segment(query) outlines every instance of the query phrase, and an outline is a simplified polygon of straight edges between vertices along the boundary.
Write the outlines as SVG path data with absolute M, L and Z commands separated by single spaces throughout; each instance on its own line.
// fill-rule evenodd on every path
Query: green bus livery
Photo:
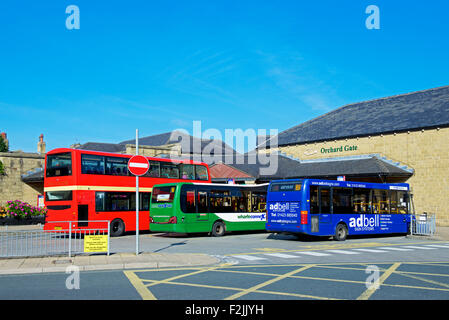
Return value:
M 205 183 L 172 183 L 168 184 L 155 185 L 152 190 L 152 194 L 150 202 L 150 231 L 155 232 L 180 233 L 194 233 L 207 232 L 215 236 L 222 236 L 226 232 L 236 231 L 265 230 L 266 216 L 266 200 L 268 184 L 252 185 L 240 185 Z

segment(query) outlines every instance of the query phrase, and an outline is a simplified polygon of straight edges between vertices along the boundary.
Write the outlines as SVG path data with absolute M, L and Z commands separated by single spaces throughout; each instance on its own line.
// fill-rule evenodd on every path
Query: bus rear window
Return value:
M 157 187 L 153 188 L 152 193 L 152 203 L 164 203 L 173 202 L 176 187 L 174 186 L 168 186 L 166 187 Z
M 46 170 L 46 177 L 65 176 L 72 175 L 72 162 L 71 153 L 69 152 L 67 153 L 55 154 L 47 155 Z
M 280 183 L 278 184 L 272 184 L 270 188 L 270 192 L 277 192 L 296 191 L 300 191 L 301 189 L 301 183 Z
M 46 201 L 67 201 L 72 200 L 72 191 L 50 191 L 45 193 L 45 197 Z

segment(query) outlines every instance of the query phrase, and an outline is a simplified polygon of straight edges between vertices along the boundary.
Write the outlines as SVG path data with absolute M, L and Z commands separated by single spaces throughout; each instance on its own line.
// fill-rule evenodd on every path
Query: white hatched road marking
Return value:
M 413 251 L 413 249 L 398 248 L 396 247 L 381 247 L 380 249 L 390 250 L 397 251 Z
M 387 252 L 387 251 L 375 249 L 357 248 L 359 249 L 352 249 L 354 250 L 366 252 L 375 253 L 383 253 Z
M 338 250 L 325 250 L 328 252 L 336 253 L 340 254 L 344 254 L 349 255 L 360 254 L 357 252 L 352 251 Z
M 444 248 L 449 249 L 449 246 L 447 245 L 440 245 L 432 244 L 434 245 L 430 244 L 432 245 L 427 245 L 425 246 L 440 248 Z
M 437 248 L 433 248 L 421 246 L 402 246 L 405 248 L 418 249 L 429 250 L 433 250 Z
M 360 254 L 361 252 L 374 253 L 385 253 L 389 251 L 412 251 L 415 249 L 429 250 L 433 250 L 437 248 L 444 248 L 449 249 L 449 244 L 440 245 L 436 244 L 428 244 L 430 245 L 416 246 L 386 247 L 376 247 L 375 249 L 367 248 L 354 248 L 350 250 L 339 250 L 335 249 L 331 250 L 325 250 L 325 252 L 311 251 L 299 251 L 293 252 L 294 254 L 314 256 L 320 257 L 323 256 L 329 256 L 333 254 L 338 254 L 351 255 Z M 294 258 L 300 258 L 300 256 L 290 254 L 282 253 L 275 253 L 263 253 L 264 256 L 283 258 L 289 259 Z M 250 261 L 265 260 L 268 258 L 266 257 L 261 257 L 253 255 L 230 255 L 233 257 L 242 259 Z
M 292 255 L 281 253 L 264 253 L 264 255 L 272 256 L 282 258 L 299 258 L 298 256 Z
M 315 256 L 329 256 L 330 254 L 320 252 L 308 251 L 297 251 L 299 252 L 295 252 L 295 253 L 308 255 Z
M 259 257 L 247 255 L 232 255 L 232 257 L 239 258 L 246 260 L 252 261 L 259 260 L 266 260 L 266 258 Z

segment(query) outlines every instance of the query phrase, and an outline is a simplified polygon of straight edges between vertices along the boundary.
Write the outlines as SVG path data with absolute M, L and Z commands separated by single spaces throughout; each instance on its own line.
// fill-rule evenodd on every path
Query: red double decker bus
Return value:
M 127 164 L 132 155 L 101 152 L 64 148 L 58 148 L 46 153 L 44 182 L 45 204 L 48 210 L 44 230 L 56 230 L 66 228 L 67 224 L 57 222 L 72 221 L 71 225 L 72 229 L 92 228 L 96 226 L 94 221 L 105 220 L 110 220 L 110 236 L 118 236 L 130 231 L 136 231 L 136 194 L 135 177 L 128 171 Z M 149 206 L 152 188 L 156 184 L 175 182 L 211 182 L 208 164 L 187 160 L 178 161 L 169 159 L 147 157 L 150 165 L 148 172 L 139 179 L 139 226 L 139 230 L 149 230 Z

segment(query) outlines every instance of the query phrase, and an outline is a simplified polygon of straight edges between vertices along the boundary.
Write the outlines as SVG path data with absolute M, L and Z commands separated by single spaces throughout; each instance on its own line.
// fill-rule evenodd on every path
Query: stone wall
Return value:
M 19 199 L 35 206 L 37 205 L 37 195 L 43 194 L 43 184 L 35 184 L 33 187 L 21 181 L 21 176 L 37 168 L 43 168 L 45 163 L 44 156 L 36 153 L 12 152 L 4 152 L 0 154 L 0 161 L 4 164 L 5 174 L 0 176 L 0 205 L 5 205 L 6 201 Z
M 386 134 L 360 138 L 344 139 L 322 142 L 279 147 L 279 151 L 302 160 L 372 154 L 379 154 L 408 167 L 414 169 L 414 175 L 407 181 L 411 186 L 416 212 L 423 212 L 436 213 L 438 226 L 449 226 L 449 208 L 447 204 L 449 197 L 449 128 L 438 128 L 429 130 L 412 131 L 400 133 Z

